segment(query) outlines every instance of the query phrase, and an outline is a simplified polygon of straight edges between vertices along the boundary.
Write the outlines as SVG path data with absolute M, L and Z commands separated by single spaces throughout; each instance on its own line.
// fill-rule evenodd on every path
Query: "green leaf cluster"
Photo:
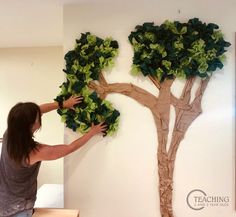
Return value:
M 226 52 L 226 47 L 230 47 L 230 43 L 225 41 L 221 32 L 216 24 L 210 23 L 208 24 L 201 22 L 198 18 L 194 18 L 185 23 L 166 21 L 160 25 L 156 25 L 152 22 L 147 22 L 142 25 L 137 25 L 135 29 L 129 36 L 129 40 L 133 47 L 134 52 L 132 69 L 132 73 L 137 76 L 140 72 L 145 76 L 150 75 L 157 78 L 160 82 L 166 79 L 171 79 L 178 77 L 188 78 L 194 76 L 200 76 L 201 78 L 205 78 L 209 76 L 218 68 L 223 68 L 224 53 Z
M 97 124 L 103 122 L 108 126 L 105 135 L 109 134 L 110 135 L 115 132 L 117 128 L 120 114 L 109 102 L 100 98 L 97 93 L 89 89 L 88 85 L 91 80 L 98 80 L 101 71 L 110 68 L 114 65 L 114 59 L 118 53 L 118 42 L 109 38 L 103 39 L 91 34 L 89 31 L 85 33 L 82 33 L 80 38 L 76 40 L 75 48 L 66 53 L 64 58 L 65 60 L 65 69 L 63 70 L 66 74 L 66 80 L 60 87 L 61 91 L 54 101 L 61 102 L 67 99 L 72 95 L 83 97 L 83 101 L 77 105 L 74 106 L 74 109 L 58 109 L 57 112 L 61 117 L 66 126 L 74 131 L 85 133 L 90 129 L 92 123 Z

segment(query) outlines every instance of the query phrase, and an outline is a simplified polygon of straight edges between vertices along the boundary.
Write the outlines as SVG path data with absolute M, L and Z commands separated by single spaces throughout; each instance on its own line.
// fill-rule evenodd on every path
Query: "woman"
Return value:
M 37 188 L 37 177 L 41 161 L 46 160 L 54 160 L 65 156 L 75 151 L 85 144 L 87 141 L 95 135 L 101 133 L 105 130 L 106 126 L 100 124 L 92 126 L 88 133 L 79 138 L 68 145 L 64 144 L 60 145 L 51 146 L 34 141 L 34 134 L 41 126 L 41 115 L 43 114 L 59 108 L 58 102 L 49 103 L 38 106 L 37 104 L 30 102 L 18 103 L 10 110 L 7 121 L 8 125 L 7 130 L 3 136 L 1 157 L 0 162 L 0 217 L 26 217 L 31 216 L 36 198 Z M 74 105 L 80 103 L 82 99 L 81 97 L 76 97 L 72 96 L 68 100 L 64 101 L 62 106 L 65 108 L 73 108 Z

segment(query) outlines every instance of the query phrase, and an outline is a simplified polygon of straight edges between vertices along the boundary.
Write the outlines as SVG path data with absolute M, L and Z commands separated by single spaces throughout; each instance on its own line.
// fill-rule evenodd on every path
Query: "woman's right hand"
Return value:
M 107 129 L 107 125 L 103 124 L 105 123 L 100 123 L 96 125 L 95 126 L 93 122 L 90 130 L 90 132 L 94 135 L 101 133 L 105 133 L 105 132 Z
M 83 98 L 82 96 L 71 96 L 71 97 L 63 102 L 63 108 L 73 108 L 73 106 L 82 102 Z

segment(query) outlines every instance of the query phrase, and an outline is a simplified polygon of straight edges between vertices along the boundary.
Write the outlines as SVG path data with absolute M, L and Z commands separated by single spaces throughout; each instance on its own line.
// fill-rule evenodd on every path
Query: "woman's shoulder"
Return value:
M 38 143 L 36 148 L 31 151 L 29 155 L 29 164 L 32 165 L 37 162 L 40 161 L 42 161 L 44 155 L 49 153 L 47 152 L 49 151 L 51 146 L 46 144 Z

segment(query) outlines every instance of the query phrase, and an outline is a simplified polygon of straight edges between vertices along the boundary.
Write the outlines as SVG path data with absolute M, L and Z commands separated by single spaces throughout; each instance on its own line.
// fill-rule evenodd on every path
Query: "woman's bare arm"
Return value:
M 71 108 L 76 104 L 80 103 L 82 101 L 82 97 L 75 96 L 71 96 L 71 97 L 63 102 L 63 108 Z M 40 109 L 42 114 L 46 113 L 59 108 L 58 102 L 54 102 L 50 103 L 47 103 L 40 105 Z
M 86 144 L 88 140 L 89 140 L 95 135 L 105 131 L 106 130 L 106 126 L 101 123 L 102 124 L 94 125 L 92 126 L 89 132 L 85 134 L 81 137 L 71 143 L 67 145 L 65 144 L 52 146 L 48 145 L 40 144 L 37 150 L 32 151 L 30 154 L 29 164 L 31 165 L 39 161 L 50 160 L 55 160 L 59 158 L 61 158 L 77 150 L 81 147 Z

